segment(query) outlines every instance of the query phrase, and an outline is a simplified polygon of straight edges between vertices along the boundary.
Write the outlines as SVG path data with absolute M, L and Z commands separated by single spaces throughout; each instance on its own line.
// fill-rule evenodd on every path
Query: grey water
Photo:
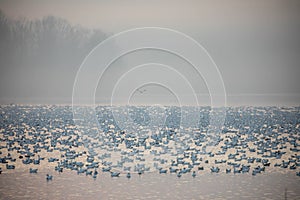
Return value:
M 107 173 L 95 180 L 69 171 L 61 174 L 55 173 L 53 181 L 45 182 L 45 172 L 41 172 L 37 174 L 30 174 L 26 172 L 19 171 L 11 173 L 5 173 L 0 176 L 0 199 L 96 199 L 192 199 L 284 199 L 286 194 L 287 199 L 300 199 L 300 189 L 299 191 L 300 178 L 295 177 L 294 173 L 282 174 L 284 173 L 268 173 L 253 177 L 248 174 L 231 175 L 225 174 L 201 174 L 194 178 L 189 173 L 179 178 L 174 174 L 160 175 L 156 173 L 148 173 L 142 176 L 135 174 L 130 180 L 125 177 L 111 178 Z

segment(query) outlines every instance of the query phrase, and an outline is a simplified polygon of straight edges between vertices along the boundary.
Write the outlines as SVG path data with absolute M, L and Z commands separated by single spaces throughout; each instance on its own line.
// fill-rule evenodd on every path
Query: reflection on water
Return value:
M 291 173 L 284 174 L 278 173 L 266 173 L 254 177 L 249 174 L 241 174 L 237 175 L 231 174 L 198 174 L 196 178 L 192 178 L 190 174 L 186 174 L 179 178 L 174 174 L 158 175 L 155 173 L 150 173 L 140 176 L 135 173 L 129 181 L 125 176 L 118 178 L 111 178 L 109 174 L 101 174 L 98 179 L 94 180 L 84 175 L 78 175 L 74 172 L 66 171 L 60 174 L 53 172 L 54 177 L 53 181 L 46 182 L 45 176 L 47 172 L 41 171 L 37 174 L 29 174 L 28 172 L 16 171 L 12 171 L 1 174 L 0 179 L 0 195 L 1 199 L 95 199 L 284 199 L 286 187 L 287 191 L 287 199 L 300 199 L 300 178 Z

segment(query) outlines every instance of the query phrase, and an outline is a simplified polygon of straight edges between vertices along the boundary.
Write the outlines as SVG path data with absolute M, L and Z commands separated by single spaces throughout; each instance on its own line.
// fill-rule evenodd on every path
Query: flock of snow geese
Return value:
M 53 175 L 55 170 L 58 175 L 66 170 L 74 171 L 78 174 L 84 174 L 95 179 L 104 173 L 109 173 L 111 177 L 118 177 L 123 176 L 129 179 L 136 174 L 140 176 L 147 172 L 162 174 L 174 174 L 179 178 L 188 173 L 192 178 L 202 173 L 218 173 L 235 174 L 246 173 L 255 176 L 261 173 L 283 171 L 295 173 L 295 176 L 300 176 L 300 107 L 233 107 L 227 108 L 225 122 L 220 134 L 216 135 L 214 145 L 210 146 L 206 136 L 209 125 L 209 107 L 201 107 L 199 112 L 200 120 L 198 128 L 184 129 L 180 128 L 180 109 L 171 106 L 167 108 L 167 114 L 166 123 L 156 131 L 142 130 L 145 134 L 137 134 L 121 130 L 113 119 L 108 107 L 100 106 L 95 109 L 102 113 L 98 119 L 102 130 L 100 135 L 89 135 L 78 131 L 73 121 L 72 108 L 68 106 L 46 105 L 0 105 L 0 173 L 8 173 L 12 170 L 25 169 L 32 174 L 38 174 L 40 170 L 47 170 L 46 181 L 54 180 Z M 142 107 L 129 107 L 136 116 L 135 122 L 144 126 L 146 117 Z

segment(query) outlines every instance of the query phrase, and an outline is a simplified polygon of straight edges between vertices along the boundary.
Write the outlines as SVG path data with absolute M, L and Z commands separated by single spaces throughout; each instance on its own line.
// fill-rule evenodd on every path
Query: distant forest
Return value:
M 78 25 L 72 25 L 67 21 L 63 19 L 51 16 L 50 16 L 35 20 L 21 19 L 16 20 L 8 18 L 0 9 L 0 65 L 2 69 L 4 68 L 35 67 L 67 68 L 70 69 L 78 68 L 84 58 L 96 45 L 107 37 L 101 30 L 95 29 L 88 29 Z

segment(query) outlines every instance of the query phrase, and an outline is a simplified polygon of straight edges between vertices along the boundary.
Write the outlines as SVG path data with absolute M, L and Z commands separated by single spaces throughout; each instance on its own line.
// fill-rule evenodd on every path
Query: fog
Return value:
M 174 29 L 191 36 L 205 48 L 218 67 L 223 79 L 229 105 L 299 105 L 300 99 L 300 86 L 299 82 L 300 66 L 300 1 L 257 1 L 245 2 L 232 0 L 225 3 L 221 1 L 126 1 L 73 1 L 59 1 L 39 2 L 32 0 L 25 2 L 16 0 L 10 1 L 2 0 L 0 4 L 0 103 L 71 103 L 73 86 L 77 72 L 84 59 L 94 47 L 110 36 L 131 28 L 150 26 L 164 27 Z M 205 105 L 210 103 L 209 95 L 206 84 L 202 77 L 196 75 L 188 64 L 168 53 L 151 50 L 146 50 L 126 55 L 112 64 L 98 84 L 96 95 L 96 102 L 106 104 L 111 102 L 111 92 L 117 82 L 123 74 L 136 65 L 156 61 L 170 66 L 179 71 L 186 77 L 195 89 L 201 104 Z M 134 91 L 131 98 L 131 103 L 152 104 L 176 103 L 176 97 L 166 89 L 157 85 L 140 86 L 140 90 L 145 92 Z M 181 84 L 178 84 L 178 96 L 193 95 L 185 91 Z M 128 102 L 128 95 L 124 94 L 124 103 Z M 118 49 L 117 43 L 113 48 Z

